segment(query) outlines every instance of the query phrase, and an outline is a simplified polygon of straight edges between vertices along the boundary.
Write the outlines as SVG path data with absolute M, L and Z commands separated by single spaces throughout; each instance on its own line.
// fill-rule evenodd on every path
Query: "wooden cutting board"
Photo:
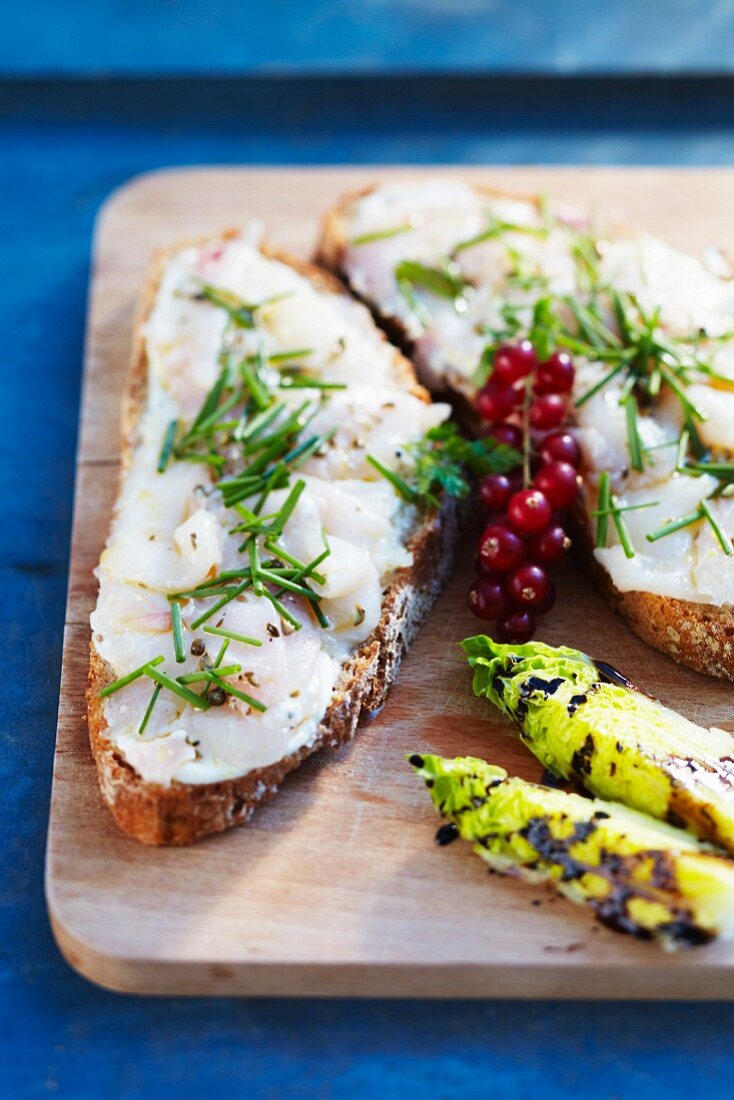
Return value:
M 71 964 L 92 980 L 110 988 L 149 993 L 307 995 L 726 998 L 734 994 L 734 946 L 716 944 L 673 956 L 602 928 L 587 913 L 534 887 L 489 875 L 467 845 L 435 846 L 437 814 L 404 757 L 414 750 L 481 755 L 527 778 L 538 779 L 541 769 L 490 706 L 471 697 L 469 672 L 455 643 L 479 627 L 466 608 L 472 546 L 409 654 L 386 705 L 349 748 L 308 760 L 246 827 L 185 850 L 148 849 L 120 834 L 100 797 L 87 739 L 84 696 L 91 611 L 98 589 L 92 573 L 106 534 L 118 475 L 117 425 L 135 298 L 152 252 L 158 246 L 261 218 L 276 243 L 307 257 L 315 241 L 320 215 L 343 191 L 396 175 L 420 176 L 437 169 L 266 169 L 180 169 L 141 177 L 114 194 L 100 215 L 94 245 L 70 580 L 47 862 L 47 898 L 56 941 Z M 528 194 L 540 191 L 603 209 L 697 252 L 714 243 L 734 248 L 734 170 L 439 169 Z M 570 566 L 560 578 L 558 605 L 541 630 L 544 640 L 577 646 L 633 674 L 641 685 L 697 722 L 734 726 L 734 691 L 730 685 L 681 669 L 634 638 Z

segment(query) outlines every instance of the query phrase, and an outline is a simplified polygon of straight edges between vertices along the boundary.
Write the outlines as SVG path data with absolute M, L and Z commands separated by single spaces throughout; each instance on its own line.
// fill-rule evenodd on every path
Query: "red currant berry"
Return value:
M 551 506 L 546 496 L 540 491 L 536 489 L 524 489 L 514 494 L 509 503 L 508 514 L 514 529 L 521 534 L 536 534 L 545 528 L 549 523 L 552 511 Z
M 492 377 L 500 382 L 511 385 L 526 377 L 535 369 L 537 361 L 535 349 L 529 340 L 523 340 L 516 345 L 503 346 L 498 349 L 494 357 Z
M 581 451 L 576 439 L 568 432 L 559 432 L 548 436 L 542 443 L 540 454 L 543 462 L 548 463 L 555 461 L 567 462 L 578 469 L 581 462 Z
M 556 351 L 549 359 L 539 364 L 537 370 L 534 386 L 535 393 L 540 395 L 547 394 L 561 394 L 570 393 L 573 387 L 574 377 L 574 366 L 571 358 L 565 351 Z
M 503 443 L 518 449 L 522 449 L 523 439 L 523 434 L 521 429 L 515 425 L 507 423 L 501 423 L 493 426 L 488 434 L 496 443 Z
M 478 486 L 478 493 L 481 503 L 491 511 L 503 512 L 506 508 L 513 491 L 513 486 L 509 477 L 504 474 L 489 474 L 480 479 Z
M 546 394 L 538 397 L 531 403 L 529 416 L 531 426 L 535 429 L 541 431 L 551 429 L 559 426 L 565 417 L 566 403 L 563 397 L 557 394 Z
M 528 559 L 539 564 L 549 565 L 555 563 L 567 552 L 571 545 L 571 540 L 563 527 L 557 524 L 552 525 L 529 542 Z
M 476 406 L 479 413 L 483 418 L 491 423 L 496 423 L 505 419 L 512 411 L 515 405 L 516 398 L 514 389 L 510 386 L 497 382 L 491 379 L 480 389 L 476 397 Z
M 479 548 L 479 555 L 483 565 L 493 571 L 502 573 L 511 571 L 525 560 L 526 552 L 524 541 L 514 531 L 507 527 L 496 524 L 487 528 L 480 537 Z
M 485 620 L 494 620 L 507 614 L 509 610 L 509 602 L 505 593 L 501 578 L 494 576 L 485 576 L 477 579 L 471 587 L 468 594 L 468 602 L 470 610 L 479 618 Z
M 507 594 L 516 606 L 524 608 L 534 608 L 546 598 L 549 586 L 549 582 L 546 572 L 540 565 L 525 563 L 509 575 L 507 582 Z
M 533 612 L 536 616 L 545 614 L 552 609 L 556 599 L 556 591 L 555 586 L 551 580 L 548 580 L 548 588 L 545 598 L 533 607 Z
M 578 475 L 576 469 L 567 462 L 555 461 L 541 467 L 534 479 L 534 484 L 548 499 L 554 509 L 566 508 L 573 504 L 578 492 Z
M 535 631 L 536 624 L 534 616 L 526 611 L 519 611 L 497 622 L 496 632 L 499 639 L 506 643 L 524 643 L 531 639 Z

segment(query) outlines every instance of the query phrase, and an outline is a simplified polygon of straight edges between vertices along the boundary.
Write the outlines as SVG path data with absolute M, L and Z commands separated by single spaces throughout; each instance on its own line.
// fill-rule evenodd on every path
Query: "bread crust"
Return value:
M 257 804 L 275 794 L 284 777 L 309 755 L 324 747 L 337 748 L 352 739 L 360 723 L 383 704 L 403 655 L 451 572 L 459 515 L 458 502 L 446 497 L 440 508 L 427 513 L 408 544 L 413 553 L 413 565 L 394 571 L 384 592 L 381 617 L 377 627 L 342 668 L 332 700 L 311 744 L 268 766 L 228 780 L 196 785 L 173 781 L 169 787 L 147 782 L 124 760 L 106 734 L 107 725 L 100 690 L 115 677 L 91 640 L 87 708 L 90 743 L 97 768 L 101 792 L 119 827 L 130 836 L 148 845 L 185 845 L 249 820 Z M 137 440 L 137 426 L 146 401 L 148 368 L 143 326 L 153 307 L 166 261 L 186 243 L 158 253 L 141 293 L 134 329 L 132 352 L 121 411 L 121 479 L 128 468 Z M 323 292 L 349 297 L 345 287 L 335 276 L 279 250 L 262 245 L 262 254 L 290 265 Z M 431 399 L 425 389 L 418 384 L 411 363 L 395 349 L 394 363 L 397 380 L 426 403 Z M 237 231 L 226 231 L 225 238 L 237 236 Z M 376 336 L 384 341 L 384 335 L 376 329 Z
M 665 653 L 678 663 L 701 673 L 734 681 L 734 609 L 730 606 L 718 607 L 640 591 L 621 592 L 614 584 L 610 574 L 596 558 L 589 519 L 584 507 L 580 504 L 574 517 L 573 532 L 573 553 L 581 568 L 611 607 L 625 618 L 634 632 L 649 645 Z
M 595 557 L 588 516 L 581 508 L 576 517 L 574 536 L 575 555 L 584 570 L 612 608 L 625 618 L 634 632 L 648 644 L 673 658 L 678 663 L 707 675 L 734 680 L 734 607 L 709 605 L 638 591 L 622 592 L 616 588 L 609 573 Z M 376 188 L 372 186 L 345 195 L 324 217 L 317 255 L 318 262 L 348 283 L 343 263 L 347 242 L 347 219 L 350 206 Z M 481 429 L 481 423 L 473 408 L 473 388 L 465 378 L 454 375 L 447 378 L 447 399 L 451 401 L 465 427 L 477 435 Z M 408 356 L 412 353 L 411 343 L 403 327 L 393 318 L 385 318 L 366 302 L 378 322 Z M 511 195 L 498 189 L 477 187 L 482 193 L 495 198 L 521 198 L 539 205 L 536 197 Z

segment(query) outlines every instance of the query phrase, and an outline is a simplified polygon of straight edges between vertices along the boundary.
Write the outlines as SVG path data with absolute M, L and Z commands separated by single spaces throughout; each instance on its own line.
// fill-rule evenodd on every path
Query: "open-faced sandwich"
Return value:
M 571 410 L 583 459 L 579 542 L 598 585 L 644 640 L 698 671 L 734 679 L 734 496 L 734 284 L 728 262 L 717 252 L 705 264 L 647 235 L 592 226 L 584 214 L 443 179 L 387 183 L 344 200 L 326 219 L 320 253 L 323 263 L 341 274 L 412 355 L 425 386 L 456 398 L 470 423 L 496 425 L 515 415 L 533 363 L 535 386 L 525 410 L 531 428 L 541 435 L 558 424 L 564 414 L 563 389 L 572 384 Z M 502 371 L 496 371 L 498 349 L 503 349 Z
M 161 257 L 143 295 L 124 407 L 121 484 L 112 526 L 97 572 L 101 590 L 93 618 L 88 724 L 103 796 L 122 829 L 148 844 L 184 844 L 242 821 L 307 754 L 351 739 L 361 715 L 381 706 L 402 655 L 450 569 L 457 508 L 450 495 L 465 491 L 460 465 L 468 446 L 448 424 L 449 406 L 430 403 L 407 361 L 388 344 L 365 308 L 351 299 L 331 276 L 234 235 L 178 248 Z M 488 445 L 468 458 L 492 469 L 494 447 Z

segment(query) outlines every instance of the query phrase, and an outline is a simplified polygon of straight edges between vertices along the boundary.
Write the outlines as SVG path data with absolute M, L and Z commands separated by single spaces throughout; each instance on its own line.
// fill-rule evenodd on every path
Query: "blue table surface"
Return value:
M 727 82 L 519 82 L 430 79 L 423 81 L 321 81 L 0 83 L 0 254 L 5 275 L 0 300 L 3 358 L 0 374 L 0 604 L 4 610 L 3 724 L 0 733 L 0 783 L 4 806 L 0 856 L 0 1096 L 167 1097 L 180 1088 L 193 1097 L 225 1085 L 226 1096 L 456 1096 L 460 1090 L 506 1097 L 711 1096 L 730 1087 L 734 1006 L 458 1002 L 392 1003 L 138 999 L 96 990 L 68 968 L 51 942 L 43 898 L 42 873 L 58 686 L 90 236 L 96 209 L 113 188 L 137 173 L 165 165 L 211 163 L 445 162 L 730 163 L 734 160 L 734 86 Z
M 441 0 L 282 0 L 273 4 L 256 0 L 123 0 L 36 0 L 32 5 L 0 0 L 3 33 L 0 37 L 0 74 L 110 74 L 302 72 L 509 71 L 578 72 L 731 71 L 734 64 L 734 5 L 727 0 Z

